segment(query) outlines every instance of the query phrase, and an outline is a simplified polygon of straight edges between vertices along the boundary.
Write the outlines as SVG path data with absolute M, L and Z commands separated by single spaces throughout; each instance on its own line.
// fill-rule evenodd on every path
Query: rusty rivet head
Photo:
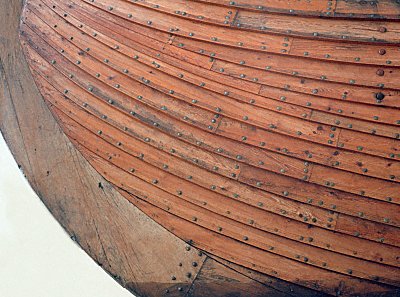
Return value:
M 382 93 L 380 92 L 375 94 L 375 98 L 378 100 L 383 100 L 385 97 L 386 96 Z
M 387 28 L 382 26 L 379 28 L 379 32 L 381 33 L 383 33 L 387 32 Z
M 384 76 L 385 73 L 383 69 L 378 69 L 376 72 L 377 75 L 380 76 Z
M 385 55 L 386 54 L 386 50 L 385 49 L 381 49 L 377 52 L 381 55 Z

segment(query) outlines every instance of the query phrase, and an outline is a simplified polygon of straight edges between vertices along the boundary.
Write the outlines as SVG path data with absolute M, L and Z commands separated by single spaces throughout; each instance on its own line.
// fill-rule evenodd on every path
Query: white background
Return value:
M 90 258 L 78 245 L 73 242 L 47 209 L 31 188 L 19 169 L 0 133 L 0 297 L 132 297 L 133 295 L 119 285 Z

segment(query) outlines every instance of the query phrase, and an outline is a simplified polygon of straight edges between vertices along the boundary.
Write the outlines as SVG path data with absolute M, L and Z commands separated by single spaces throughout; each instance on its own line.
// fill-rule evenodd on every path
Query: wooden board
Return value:
M 400 35 L 394 7 L 389 1 L 367 8 L 376 13 L 357 10 L 363 3 L 346 6 L 340 2 L 275 1 L 263 6 L 254 1 L 115 0 L 30 0 L 25 3 L 20 30 L 22 47 L 36 83 L 51 112 L 66 135 L 100 175 L 113 185 L 122 196 L 113 191 L 123 201 L 124 197 L 152 219 L 131 238 L 140 242 L 135 253 L 153 276 L 135 280 L 132 289 L 144 295 L 176 294 L 201 295 L 210 290 L 215 295 L 243 294 L 247 284 L 254 284 L 253 296 L 266 294 L 287 295 L 396 295 L 400 284 L 400 174 L 400 108 L 398 39 Z M 237 280 L 244 286 L 223 286 L 211 280 L 227 275 Z M 229 270 L 226 266 L 253 276 L 257 273 L 263 285 Z M 180 243 L 187 266 L 181 261 L 176 272 L 177 250 Z M 199 255 L 193 247 L 205 251 L 209 256 Z M 159 244 L 159 236 L 166 237 L 164 246 Z M 162 265 L 165 273 L 156 272 L 158 265 Z M 154 264 L 160 253 L 166 258 Z M 176 235 L 192 247 L 187 246 L 172 235 Z M 157 283 L 152 291 L 149 283 Z M 215 259 L 228 266 L 216 264 Z

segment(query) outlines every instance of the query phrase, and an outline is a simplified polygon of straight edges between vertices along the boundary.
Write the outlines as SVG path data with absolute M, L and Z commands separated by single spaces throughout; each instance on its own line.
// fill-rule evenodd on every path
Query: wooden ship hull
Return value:
M 400 7 L 399 1 L 287 0 L 260 1 L 186 0 L 26 0 L 21 18 L 20 41 L 35 83 L 54 117 L 75 147 L 102 177 L 112 184 L 119 193 L 154 221 L 186 243 L 184 252 L 197 250 L 186 271 L 153 279 L 153 283 L 178 283 L 182 277 L 189 283 L 195 282 L 203 253 L 227 267 L 241 273 L 274 290 L 260 293 L 251 285 L 239 296 L 398 296 L 400 284 Z M 191 296 L 181 286 L 154 292 L 154 296 Z M 218 289 L 213 296 L 229 296 Z M 104 216 L 110 224 L 114 217 Z M 206 281 L 197 286 L 208 288 Z M 155 258 L 162 262 L 163 253 Z

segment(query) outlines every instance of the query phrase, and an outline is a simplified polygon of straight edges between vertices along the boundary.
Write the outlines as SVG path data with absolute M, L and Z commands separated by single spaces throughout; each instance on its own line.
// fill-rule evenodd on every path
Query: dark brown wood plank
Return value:
M 268 287 L 254 280 L 252 280 L 242 275 L 236 273 L 232 270 L 227 270 L 225 266 L 215 261 L 212 261 L 208 258 L 205 262 L 190 290 L 188 296 L 193 297 L 204 297 L 227 296 L 246 297 L 250 291 L 253 297 L 259 297 L 268 296 L 275 297 L 286 296 L 286 294 Z M 218 283 L 214 281 L 218 279 Z

